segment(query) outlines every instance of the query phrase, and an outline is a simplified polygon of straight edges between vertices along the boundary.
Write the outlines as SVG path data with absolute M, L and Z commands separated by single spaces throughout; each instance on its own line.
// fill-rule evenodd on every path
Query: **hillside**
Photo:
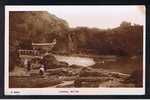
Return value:
M 10 21 L 10 36 L 10 40 L 17 39 L 18 41 L 22 39 L 29 38 L 33 40 L 31 41 L 38 42 L 45 42 L 49 40 L 47 37 L 46 39 L 46 37 L 55 32 L 57 32 L 56 33 L 69 27 L 67 22 L 62 19 L 59 18 L 54 15 L 52 15 L 45 11 L 39 11 L 33 12 L 31 11 L 27 12 L 23 11 L 20 11 L 16 12 L 10 12 L 10 17 L 9 15 Z
M 143 51 L 143 26 L 141 25 L 131 25 L 130 23 L 126 22 L 122 22 L 122 24 L 124 23 L 127 25 L 120 25 L 119 27 L 112 29 L 108 29 L 104 30 L 96 28 L 80 27 L 78 27 L 72 30 L 71 35 L 72 40 L 74 45 L 76 45 L 73 47 L 77 50 L 75 51 L 79 51 L 82 53 L 93 53 L 101 55 L 117 55 L 121 56 L 128 55 L 141 55 Z

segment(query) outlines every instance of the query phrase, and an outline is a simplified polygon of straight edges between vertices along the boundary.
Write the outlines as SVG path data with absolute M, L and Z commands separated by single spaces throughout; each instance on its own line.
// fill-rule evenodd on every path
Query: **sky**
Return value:
M 146 7 L 138 5 L 140 6 L 49 6 L 48 8 L 48 12 L 57 16 L 58 17 L 63 19 L 67 21 L 70 27 L 74 28 L 75 27 L 84 26 L 92 28 L 96 27 L 97 28 L 107 29 L 108 28 L 113 28 L 119 26 L 122 21 L 126 21 L 137 24 L 144 25 L 145 23 L 145 8 Z

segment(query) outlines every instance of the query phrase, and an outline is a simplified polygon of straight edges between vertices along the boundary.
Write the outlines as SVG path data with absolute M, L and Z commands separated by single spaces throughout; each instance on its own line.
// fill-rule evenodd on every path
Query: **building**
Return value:
M 29 61 L 36 58 L 41 59 L 44 53 L 45 54 L 47 52 L 51 51 L 53 47 L 54 47 L 56 43 L 56 39 L 55 39 L 50 43 L 32 43 L 32 47 L 33 49 L 32 50 L 28 50 L 20 49 L 18 51 L 19 56 L 21 60 L 21 62 Z M 44 49 L 44 52 L 41 52 L 41 49 L 43 51 Z

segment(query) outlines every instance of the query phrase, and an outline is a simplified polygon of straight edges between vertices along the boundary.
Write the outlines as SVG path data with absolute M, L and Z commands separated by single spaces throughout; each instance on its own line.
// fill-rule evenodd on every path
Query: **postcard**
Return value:
M 10 6 L 6 5 L 5 8 L 5 75 L 5 95 L 144 95 L 145 93 L 145 18 L 146 14 L 144 5 L 94 5 L 96 6 L 88 5 L 73 6 L 71 5 L 59 5 L 51 6 L 53 5 L 39 6 L 41 5 L 33 6 Z

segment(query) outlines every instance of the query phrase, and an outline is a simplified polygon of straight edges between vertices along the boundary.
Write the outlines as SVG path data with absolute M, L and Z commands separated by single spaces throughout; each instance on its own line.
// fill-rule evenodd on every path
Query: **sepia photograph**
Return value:
M 115 5 L 111 6 L 65 6 L 5 6 L 5 94 L 8 95 L 69 95 L 95 95 L 132 94 L 145 94 L 145 21 L 145 6 L 141 5 L 126 5 L 119 6 Z

